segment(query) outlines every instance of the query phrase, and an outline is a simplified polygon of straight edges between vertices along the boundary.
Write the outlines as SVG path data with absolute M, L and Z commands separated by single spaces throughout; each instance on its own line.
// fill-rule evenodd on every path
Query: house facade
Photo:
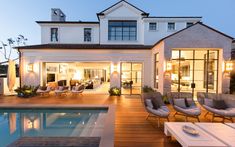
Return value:
M 66 15 L 59 9 L 52 9 L 51 16 L 51 21 L 37 21 L 41 28 L 41 44 L 22 47 L 18 47 L 20 54 L 20 69 L 21 85 L 55 85 L 61 82 L 65 85 L 70 86 L 74 83 L 85 83 L 93 89 L 99 91 L 104 88 L 107 93 L 109 87 L 120 87 L 123 94 L 141 94 L 141 88 L 145 85 L 150 86 L 164 94 L 170 91 L 193 92 L 195 96 L 198 91 L 221 93 L 225 93 L 229 92 L 229 84 L 230 78 L 228 73 L 231 69 L 227 68 L 230 64 L 232 44 L 233 38 L 214 29 L 202 23 L 202 17 L 153 17 L 144 11 L 123 0 L 97 14 L 98 22 L 74 21 L 66 21 Z

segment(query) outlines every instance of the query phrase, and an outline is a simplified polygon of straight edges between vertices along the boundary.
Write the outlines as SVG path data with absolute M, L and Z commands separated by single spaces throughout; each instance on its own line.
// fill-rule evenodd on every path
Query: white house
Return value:
M 72 21 L 66 21 L 66 15 L 59 9 L 52 9 L 52 21 L 36 21 L 41 27 L 41 44 L 22 47 L 18 47 L 20 54 L 20 61 L 21 85 L 59 85 L 63 84 L 69 86 L 83 82 L 89 85 L 95 92 L 99 92 L 103 90 L 107 92 L 109 87 L 120 87 L 123 94 L 141 94 L 141 88 L 145 85 L 150 86 L 163 93 L 171 91 L 178 91 L 193 92 L 195 94 L 200 91 L 219 93 L 225 93 L 229 91 L 229 73 L 230 69 L 225 67 L 230 66 L 231 51 L 233 38 L 214 29 L 206 25 L 201 22 L 202 17 L 153 17 L 144 11 L 123 0 L 97 14 L 98 22 Z

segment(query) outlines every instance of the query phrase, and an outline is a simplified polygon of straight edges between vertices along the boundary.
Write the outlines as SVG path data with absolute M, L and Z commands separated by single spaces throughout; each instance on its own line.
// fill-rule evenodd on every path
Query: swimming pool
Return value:
M 8 109 L 10 108 L 4 109 L 0 108 L 0 147 L 6 146 L 14 142 L 23 137 L 33 137 L 37 138 L 42 137 L 94 137 L 99 138 L 103 137 L 105 124 L 108 112 L 108 107 L 100 107 L 96 108 L 92 107 L 74 108 L 30 108 L 14 108 Z

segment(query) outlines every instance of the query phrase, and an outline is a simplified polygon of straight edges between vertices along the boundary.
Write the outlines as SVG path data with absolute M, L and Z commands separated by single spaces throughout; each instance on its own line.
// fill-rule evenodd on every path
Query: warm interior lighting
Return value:
M 225 63 L 225 72 L 231 72 L 233 69 L 233 63 L 230 61 L 226 62 Z
M 80 71 L 78 70 L 77 70 L 73 77 L 74 80 L 81 80 L 82 79 L 82 75 Z
M 31 63 L 29 64 L 28 65 L 27 69 L 28 71 L 29 72 L 33 72 L 33 64 Z

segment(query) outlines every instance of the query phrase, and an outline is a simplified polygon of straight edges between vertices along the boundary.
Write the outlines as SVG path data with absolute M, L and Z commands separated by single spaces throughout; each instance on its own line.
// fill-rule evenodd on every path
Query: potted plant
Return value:
M 31 97 L 36 96 L 36 92 L 39 86 L 33 86 L 29 85 L 31 86 L 24 85 L 23 87 L 17 87 L 19 88 L 15 89 L 15 93 L 16 92 L 18 97 L 27 98 Z
M 121 89 L 117 87 L 111 87 L 109 90 L 110 97 L 111 96 L 121 96 Z

